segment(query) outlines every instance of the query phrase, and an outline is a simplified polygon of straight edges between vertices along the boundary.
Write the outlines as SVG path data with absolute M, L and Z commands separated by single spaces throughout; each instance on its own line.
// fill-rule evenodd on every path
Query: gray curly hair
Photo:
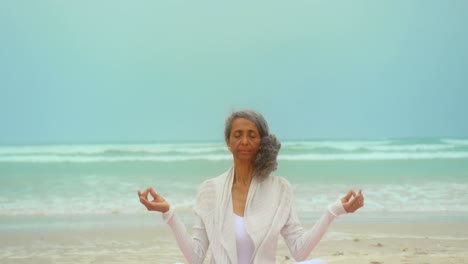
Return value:
M 269 127 L 264 117 L 259 113 L 250 109 L 246 109 L 244 110 L 234 111 L 226 118 L 225 125 L 225 139 L 229 139 L 232 127 L 232 122 L 237 118 L 244 118 L 253 122 L 256 126 L 259 132 L 261 139 L 259 149 L 254 161 L 254 175 L 261 178 L 265 178 L 269 176 L 271 172 L 275 171 L 277 168 L 277 156 L 281 146 L 281 144 L 275 135 L 269 133 Z

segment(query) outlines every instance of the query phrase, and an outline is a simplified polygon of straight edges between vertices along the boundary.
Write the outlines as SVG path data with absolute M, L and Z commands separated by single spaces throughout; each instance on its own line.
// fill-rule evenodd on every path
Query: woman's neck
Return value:
M 254 168 L 252 163 L 248 163 L 237 161 L 234 162 L 235 170 L 234 184 L 250 185 L 253 176 L 253 172 Z

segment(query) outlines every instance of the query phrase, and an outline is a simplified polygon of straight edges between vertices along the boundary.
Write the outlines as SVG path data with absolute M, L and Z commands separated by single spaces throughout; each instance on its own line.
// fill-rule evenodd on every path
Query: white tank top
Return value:
M 254 252 L 254 246 L 253 242 L 247 233 L 246 230 L 244 222 L 244 218 L 237 215 L 235 215 L 236 229 L 236 241 L 237 251 L 238 263 L 241 264 L 249 264 L 249 262 Z

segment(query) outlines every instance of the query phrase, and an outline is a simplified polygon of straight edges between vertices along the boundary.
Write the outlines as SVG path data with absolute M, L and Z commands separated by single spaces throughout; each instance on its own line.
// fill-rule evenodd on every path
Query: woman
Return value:
M 354 212 L 364 205 L 364 198 L 361 190 L 357 194 L 351 189 L 345 197 L 329 206 L 324 214 L 310 230 L 304 230 L 299 221 L 293 203 L 293 195 L 290 184 L 283 178 L 269 175 L 277 166 L 276 158 L 281 145 L 274 135 L 270 134 L 267 123 L 262 115 L 252 110 L 243 110 L 232 113 L 227 119 L 225 125 L 225 140 L 228 148 L 233 156 L 234 165 L 228 171 L 217 177 L 204 182 L 199 189 L 194 209 L 195 219 L 192 235 L 188 233 L 185 226 L 177 216 L 174 208 L 150 187 L 142 193 L 138 191 L 139 200 L 148 210 L 161 212 L 164 219 L 172 230 L 182 252 L 189 263 L 203 263 L 209 244 L 211 247 L 211 263 L 261 263 L 275 263 L 276 250 L 278 237 L 282 235 L 296 262 L 305 260 L 323 236 L 331 223 L 338 215 Z M 148 193 L 152 196 L 152 201 L 148 200 Z

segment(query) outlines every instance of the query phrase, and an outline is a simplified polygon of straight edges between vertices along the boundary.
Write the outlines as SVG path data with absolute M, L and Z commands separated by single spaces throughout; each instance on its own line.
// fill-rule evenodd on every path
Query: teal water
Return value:
M 198 186 L 205 180 L 223 173 L 232 165 L 231 156 L 222 142 L 209 143 L 122 144 L 64 145 L 10 146 L 0 146 L 0 228 L 5 230 L 15 228 L 13 222 L 31 222 L 30 218 L 43 219 L 55 219 L 59 222 L 70 217 L 80 217 L 87 220 L 108 216 L 124 219 L 145 215 L 146 211 L 138 202 L 136 191 L 152 186 L 182 212 L 190 212 Z M 366 204 L 361 213 L 371 215 L 377 213 L 401 215 L 407 212 L 433 213 L 452 215 L 468 215 L 468 139 L 385 139 L 387 140 L 297 141 L 283 142 L 278 160 L 280 168 L 273 174 L 288 178 L 294 189 L 298 210 L 301 215 L 309 215 L 321 212 L 326 205 L 345 194 L 349 188 L 363 189 L 366 196 Z

